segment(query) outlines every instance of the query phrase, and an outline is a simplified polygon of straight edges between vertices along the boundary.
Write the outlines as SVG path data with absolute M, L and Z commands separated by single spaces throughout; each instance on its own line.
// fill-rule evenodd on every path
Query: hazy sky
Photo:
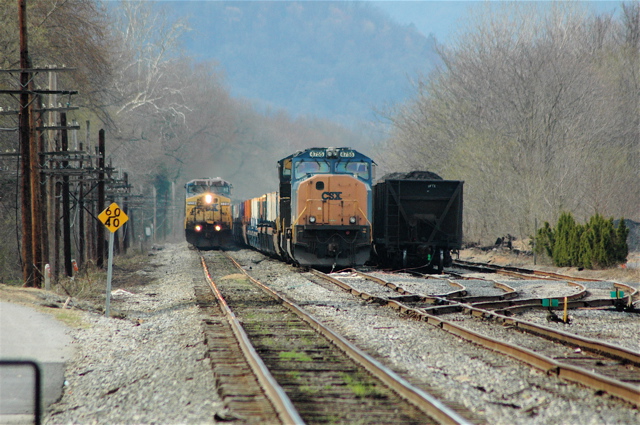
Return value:
M 408 25 L 413 23 L 420 32 L 427 36 L 432 32 L 440 43 L 446 43 L 457 31 L 462 29 L 461 21 L 473 8 L 481 7 L 483 2 L 487 1 L 494 2 L 508 2 L 504 0 L 468 0 L 464 1 L 456 0 L 361 0 L 374 2 L 399 23 Z M 585 5 L 594 10 L 601 12 L 608 12 L 619 11 L 622 0 L 607 0 L 591 1 L 567 0 Z M 215 0 L 149 0 L 153 1 L 217 1 Z M 538 3 L 552 3 L 547 0 L 532 0 Z M 297 0 L 301 1 L 341 1 L 339 0 Z M 266 1 L 264 0 L 229 0 L 233 1 Z M 512 1 L 530 1 L 528 0 L 508 0 Z M 119 0 L 105 0 L 109 1 L 121 1 Z M 280 0 L 266 0 L 270 1 L 282 1 Z M 354 0 L 341 0 L 345 2 Z
M 414 24 L 419 31 L 426 35 L 433 33 L 439 42 L 446 43 L 457 31 L 462 29 L 461 21 L 473 8 L 481 7 L 483 1 L 417 0 L 412 1 L 402 0 L 367 0 L 375 2 L 377 6 L 385 11 L 400 24 Z M 605 1 L 579 1 L 583 5 L 600 12 L 620 10 L 621 0 Z

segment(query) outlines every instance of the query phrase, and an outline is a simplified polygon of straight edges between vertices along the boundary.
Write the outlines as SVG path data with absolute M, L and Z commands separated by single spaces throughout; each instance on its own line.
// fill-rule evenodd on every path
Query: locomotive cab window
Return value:
M 339 173 L 351 174 L 355 175 L 360 178 L 365 179 L 369 179 L 369 164 L 365 162 L 353 161 L 347 162 L 338 162 L 336 165 L 336 172 Z
M 197 194 L 206 192 L 207 187 L 197 185 L 193 185 L 193 186 L 188 187 L 188 193 L 193 194 Z
M 295 174 L 296 178 L 300 178 L 308 174 L 315 174 L 326 173 L 330 172 L 330 166 L 327 162 L 313 161 L 301 161 L 296 163 L 295 168 Z
M 285 161 L 284 162 L 282 170 L 282 175 L 285 176 L 291 176 L 291 173 L 292 163 L 291 159 L 289 159 Z

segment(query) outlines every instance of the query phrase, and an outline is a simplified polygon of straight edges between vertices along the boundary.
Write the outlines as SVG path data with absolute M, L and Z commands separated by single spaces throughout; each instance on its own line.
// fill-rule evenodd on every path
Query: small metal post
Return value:
M 111 286 L 112 282 L 113 255 L 114 237 L 114 232 L 110 232 L 109 236 L 108 261 L 107 284 L 106 293 L 106 297 L 105 316 L 109 318 L 110 310 Z

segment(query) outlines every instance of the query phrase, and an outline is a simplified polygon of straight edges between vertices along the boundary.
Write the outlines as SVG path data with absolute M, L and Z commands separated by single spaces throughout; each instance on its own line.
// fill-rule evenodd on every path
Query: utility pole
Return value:
M 64 172 L 62 179 L 62 200 L 63 222 L 64 256 L 64 262 L 65 272 L 68 277 L 72 277 L 73 275 L 71 252 L 71 239 L 70 210 L 69 179 L 69 174 L 66 172 L 69 165 L 69 161 L 62 161 L 62 168 Z M 66 129 L 67 123 L 66 113 L 61 113 L 61 126 L 63 127 L 62 131 L 61 140 L 62 154 L 66 156 L 68 153 L 68 134 Z
M 48 220 L 47 179 L 44 173 L 40 172 L 35 187 L 40 188 L 36 191 L 38 198 L 40 207 L 39 208 L 40 214 L 36 220 L 41 231 L 41 238 L 39 241 L 35 239 L 37 233 L 34 229 L 34 240 L 40 247 L 41 251 L 39 255 L 34 254 L 39 260 L 35 262 L 40 269 L 44 274 L 44 263 L 49 261 L 49 245 Z M 40 132 L 38 136 L 38 152 L 45 152 L 45 141 L 44 132 Z M 45 159 L 43 155 L 38 155 L 38 166 L 39 170 L 44 170 L 45 166 Z M 42 98 L 38 96 L 38 109 L 43 110 Z M 37 122 L 38 126 L 43 126 L 42 114 Z
M 85 209 L 84 194 L 84 177 L 81 173 L 79 177 L 78 186 L 78 202 L 76 215 L 78 223 L 78 244 L 77 263 L 79 267 L 83 266 L 86 258 L 85 249 L 85 224 L 84 220 L 85 214 L 84 207 Z M 83 167 L 83 161 L 80 161 L 78 166 L 81 170 Z M 83 152 L 83 143 L 80 143 L 79 150 Z
M 105 130 L 101 129 L 99 132 L 99 144 L 98 149 L 99 153 L 98 162 L 98 190 L 97 211 L 103 211 L 105 208 L 105 151 L 106 153 L 105 144 Z M 97 248 L 97 258 L 96 263 L 99 268 L 104 268 L 104 253 L 105 249 L 104 242 L 105 238 L 104 227 L 101 222 L 96 223 L 97 228 L 96 232 Z
M 21 161 L 21 207 L 22 229 L 22 256 L 23 280 L 25 286 L 33 287 L 40 286 L 36 276 L 33 254 L 32 207 L 31 168 L 31 134 L 33 126 L 31 122 L 31 106 L 29 90 L 31 85 L 31 75 L 29 71 L 31 67 L 28 52 L 26 0 L 18 0 L 18 17 L 20 44 L 20 88 L 19 133 Z

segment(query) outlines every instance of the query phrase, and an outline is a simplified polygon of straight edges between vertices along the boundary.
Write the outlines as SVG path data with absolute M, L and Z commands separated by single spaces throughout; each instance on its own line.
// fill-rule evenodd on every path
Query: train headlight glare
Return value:
M 309 218 L 309 222 L 312 224 L 316 223 L 316 217 L 314 216 L 310 216 Z
M 215 225 L 214 229 L 216 230 L 214 231 L 220 231 L 222 229 L 220 225 Z
M 350 224 L 355 224 L 357 220 L 358 219 L 354 216 L 351 216 L 349 220 Z
M 196 225 L 195 228 L 194 228 L 196 232 L 200 232 L 202 229 L 201 225 Z
M 210 194 L 206 194 L 204 198 L 206 204 L 211 204 L 213 200 L 213 196 Z

